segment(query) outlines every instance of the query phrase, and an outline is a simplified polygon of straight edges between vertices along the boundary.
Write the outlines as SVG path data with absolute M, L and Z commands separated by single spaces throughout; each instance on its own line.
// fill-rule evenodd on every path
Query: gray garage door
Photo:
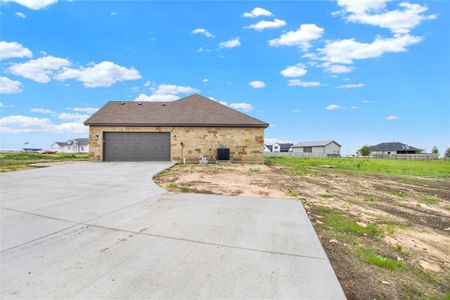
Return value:
M 104 161 L 170 161 L 170 133 L 152 133 L 118 132 L 104 132 Z

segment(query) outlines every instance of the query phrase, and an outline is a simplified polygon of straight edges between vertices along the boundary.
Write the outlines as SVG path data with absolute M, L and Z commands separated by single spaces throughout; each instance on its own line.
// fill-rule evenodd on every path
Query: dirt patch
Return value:
M 330 168 L 316 168 L 305 174 L 297 175 L 285 166 L 273 165 L 178 165 L 156 177 L 156 182 L 168 190 L 178 192 L 195 192 L 290 199 L 300 199 L 304 205 L 348 299 L 395 299 L 431 297 L 445 297 L 450 289 L 450 183 L 450 179 L 440 178 L 403 177 L 363 174 L 355 172 L 339 172 Z

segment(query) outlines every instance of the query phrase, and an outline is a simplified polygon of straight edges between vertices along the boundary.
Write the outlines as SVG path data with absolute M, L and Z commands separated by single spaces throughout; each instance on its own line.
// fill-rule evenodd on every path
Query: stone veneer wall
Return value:
M 90 126 L 89 131 L 90 142 L 89 147 L 89 159 L 93 161 L 103 161 L 103 132 L 171 132 L 171 160 L 181 162 L 183 157 L 189 162 L 197 162 L 200 155 L 205 155 L 210 160 L 215 160 L 217 147 L 222 145 L 230 148 L 230 158 L 232 162 L 255 163 L 264 163 L 264 157 L 263 153 L 264 145 L 264 128 L 254 128 L 208 127 L 116 127 Z

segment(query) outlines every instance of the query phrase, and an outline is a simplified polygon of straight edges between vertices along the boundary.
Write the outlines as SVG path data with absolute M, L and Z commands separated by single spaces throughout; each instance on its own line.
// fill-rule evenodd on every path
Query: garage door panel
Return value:
M 104 132 L 104 161 L 170 161 L 170 133 L 158 133 L 136 132 Z

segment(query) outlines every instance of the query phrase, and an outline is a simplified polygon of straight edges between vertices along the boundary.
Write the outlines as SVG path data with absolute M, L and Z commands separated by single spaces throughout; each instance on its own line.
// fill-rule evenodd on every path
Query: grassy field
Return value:
M 304 158 L 282 157 L 266 157 L 266 163 L 271 164 L 277 164 L 287 166 L 293 169 L 299 175 L 305 174 L 311 171 L 315 168 L 332 168 L 341 171 L 353 171 L 368 173 L 409 176 L 442 177 L 446 178 L 450 177 L 450 161 L 446 160 L 391 160 L 383 159 L 361 158 Z
M 41 163 L 59 162 L 66 161 L 80 161 L 88 159 L 88 155 L 83 153 L 72 154 L 68 153 L 50 154 L 26 153 L 9 152 L 7 153 L 0 153 L 0 172 L 10 172 L 15 171 L 36 168 L 32 164 Z
M 282 198 L 288 201 L 301 201 L 327 254 L 348 299 L 450 299 L 450 161 L 410 161 L 346 158 L 309 159 L 277 157 L 267 159 L 266 165 L 248 165 L 242 164 L 177 165 L 159 174 L 154 180 L 168 191 L 218 194 L 257 197 Z

